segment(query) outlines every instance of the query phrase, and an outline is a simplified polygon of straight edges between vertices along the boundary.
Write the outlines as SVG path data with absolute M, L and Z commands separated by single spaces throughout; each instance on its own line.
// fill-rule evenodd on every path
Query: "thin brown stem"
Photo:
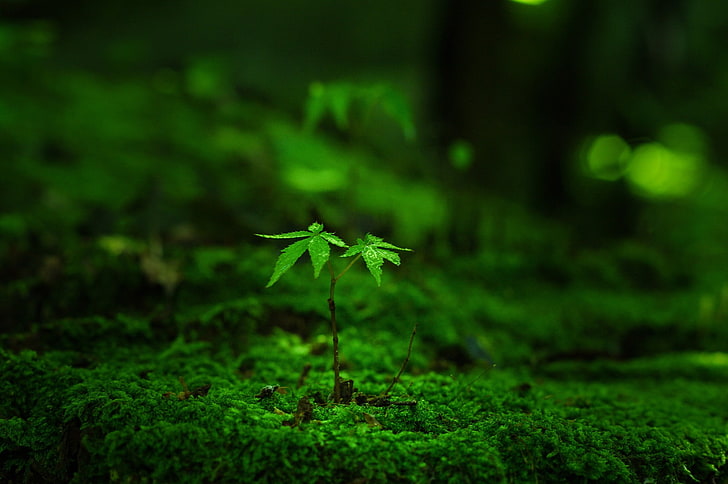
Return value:
M 415 323 L 410 338 L 406 357 L 401 366 L 399 371 L 385 391 L 380 394 L 380 396 L 384 396 L 388 394 L 393 388 L 399 380 L 407 365 L 409 361 L 411 353 L 414 338 L 416 334 L 417 323 Z
M 331 276 L 330 283 L 330 291 L 328 303 L 330 314 L 333 348 L 334 394 L 333 398 L 335 403 L 341 403 L 341 383 L 340 372 L 339 349 L 339 343 L 336 316 L 335 293 L 336 282 L 352 267 L 361 256 L 360 253 L 350 261 L 350 263 L 336 276 L 333 267 L 330 261 L 326 261 Z
M 334 382 L 334 403 L 339 403 L 341 399 L 340 370 L 339 355 L 339 346 L 336 316 L 336 309 L 334 296 L 336 283 L 339 278 L 334 274 L 334 270 L 329 260 L 327 262 L 331 276 L 330 285 L 330 295 L 328 301 L 330 316 L 333 346 L 333 360 Z

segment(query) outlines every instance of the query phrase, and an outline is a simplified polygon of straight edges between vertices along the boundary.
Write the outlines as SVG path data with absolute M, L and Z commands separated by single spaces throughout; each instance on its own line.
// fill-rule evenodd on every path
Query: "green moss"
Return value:
M 314 405 L 311 420 L 292 425 L 300 398 L 332 393 L 330 340 L 321 288 L 309 283 L 309 270 L 280 281 L 280 295 L 262 290 L 268 272 L 254 269 L 271 255 L 243 248 L 178 253 L 185 278 L 172 305 L 162 296 L 150 317 L 131 310 L 104 316 L 58 317 L 56 305 L 46 320 L 2 338 L 8 347 L 38 350 L 0 353 L 0 479 L 11 482 L 244 482 L 520 482 L 719 482 L 725 478 L 728 443 L 725 403 L 726 354 L 709 350 L 708 337 L 697 339 L 700 293 L 667 285 L 666 292 L 629 292 L 621 288 L 557 287 L 535 281 L 499 286 L 465 270 L 455 275 L 431 266 L 426 273 L 404 271 L 374 294 L 364 271 L 350 273 L 352 284 L 341 286 L 341 373 L 361 392 L 374 396 L 386 388 L 404 359 L 413 323 L 419 324 L 409 365 L 386 406 Z M 179 377 L 183 377 L 190 391 L 211 385 L 207 394 L 186 398 Z M 263 398 L 256 397 L 266 385 L 279 385 L 283 391 Z M 725 330 L 716 324 L 710 338 L 718 342 Z M 121 262 L 100 257 L 97 262 L 117 267 Z M 113 290 L 113 284 L 99 290 L 102 301 Z M 519 274 L 534 270 L 524 259 Z M 647 346 L 631 345 L 632 336 Z M 89 285 L 86 298 L 97 295 Z
M 212 351 L 209 344 L 177 341 L 163 352 L 138 346 L 136 359 L 115 360 L 90 368 L 58 367 L 51 353 L 44 359 L 33 353 L 3 354 L 3 393 L 12 397 L 4 401 L 0 424 L 2 477 L 29 482 L 44 476 L 75 477 L 75 482 L 279 482 L 283 481 L 344 482 L 367 478 L 370 482 L 592 482 L 683 482 L 716 480 L 725 467 L 728 439 L 722 382 L 670 379 L 657 370 L 667 364 L 659 358 L 636 363 L 618 379 L 596 381 L 597 372 L 562 381 L 555 365 L 535 380 L 529 372 L 493 369 L 448 375 L 429 373 L 407 377 L 408 385 L 395 393 L 394 401 L 417 401 L 416 405 L 365 406 L 351 405 L 315 406 L 312 420 L 293 428 L 283 423 L 292 419 L 299 397 L 318 388 L 316 377 L 303 388 L 269 378 L 286 376 L 282 349 L 293 355 L 306 346 L 295 336 L 256 340 L 256 368 L 266 368 L 265 358 L 282 366 L 277 373 L 261 371 L 264 378 L 239 373 L 235 355 Z M 178 376 L 183 375 L 190 389 L 213 383 L 207 395 L 180 400 Z M 275 383 L 291 386 L 284 392 L 256 399 L 262 386 Z M 693 357 L 697 376 L 703 360 Z M 327 377 L 318 390 L 330 390 Z

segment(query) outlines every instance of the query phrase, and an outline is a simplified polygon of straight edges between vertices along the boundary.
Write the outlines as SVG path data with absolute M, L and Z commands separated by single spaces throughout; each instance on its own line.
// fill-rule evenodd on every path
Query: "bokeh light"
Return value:
M 589 177 L 607 181 L 615 181 L 625 177 L 635 194 L 651 199 L 679 198 L 693 194 L 703 180 L 706 167 L 707 137 L 701 130 L 695 126 L 683 123 L 672 123 L 661 127 L 656 140 L 640 144 L 633 148 L 619 135 L 612 133 L 602 134 L 588 138 L 583 142 L 580 159 L 584 173 Z
M 465 171 L 471 166 L 473 159 L 473 147 L 469 142 L 462 140 L 457 140 L 450 145 L 448 152 L 448 156 L 453 167 L 459 171 Z
M 627 178 L 637 193 L 650 198 L 672 198 L 683 197 L 692 193 L 698 185 L 704 170 L 704 160 L 700 155 L 683 151 L 673 150 L 658 142 L 642 144 L 635 151 L 632 157 L 627 174 Z
M 511 0 L 517 3 L 531 5 L 540 5 L 546 2 L 548 0 Z
M 596 137 L 588 141 L 585 156 L 585 169 L 590 176 L 603 180 L 612 181 L 619 179 L 624 173 L 629 163 L 631 154 L 631 149 L 627 143 L 619 136 L 615 134 L 604 134 Z

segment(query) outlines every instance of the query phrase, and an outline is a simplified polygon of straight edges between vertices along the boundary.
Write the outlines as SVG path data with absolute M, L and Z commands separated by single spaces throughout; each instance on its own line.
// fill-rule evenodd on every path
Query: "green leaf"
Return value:
M 309 245 L 308 249 L 314 271 L 314 277 L 317 279 L 323 266 L 328 260 L 330 255 L 330 247 L 326 240 L 320 236 L 314 236 L 309 239 Z
M 305 128 L 309 130 L 315 128 L 327 115 L 331 115 L 337 127 L 341 130 L 350 130 L 350 118 L 354 112 L 361 111 L 365 113 L 378 106 L 385 114 L 396 122 L 402 130 L 405 137 L 408 141 L 415 140 L 416 134 L 413 112 L 407 99 L 401 92 L 385 84 L 366 85 L 343 82 L 323 83 L 314 81 L 309 88 L 309 94 L 305 108 Z M 366 121 L 366 115 L 361 115 L 360 121 Z
M 362 240 L 363 239 L 357 239 L 357 244 L 348 248 L 347 251 L 340 257 L 348 257 L 359 254 L 360 253 L 364 250 L 364 244 Z
M 348 257 L 360 254 L 364 261 L 368 269 L 379 286 L 381 283 L 382 267 L 385 259 L 396 265 L 400 265 L 400 256 L 392 250 L 400 250 L 409 251 L 412 249 L 402 248 L 384 241 L 382 238 L 374 236 L 367 233 L 364 239 L 357 239 L 357 244 L 348 248 L 348 250 L 341 257 Z
M 295 232 L 291 232 L 287 233 L 270 235 L 264 234 L 254 234 L 257 236 L 273 239 L 287 239 L 294 238 L 307 237 L 311 235 L 311 232 L 301 231 L 297 231 Z
M 348 247 L 346 243 L 343 240 L 336 236 L 330 233 L 327 232 L 323 232 L 319 235 L 328 242 L 339 247 L 343 248 Z
M 325 115 L 328 108 L 328 103 L 325 85 L 319 82 L 315 82 L 310 85 L 309 92 L 309 96 L 306 103 L 305 112 L 305 120 L 304 125 L 307 130 L 310 130 L 316 127 Z
M 338 129 L 344 130 L 348 128 L 349 124 L 348 116 L 350 104 L 352 100 L 352 95 L 356 92 L 351 85 L 345 83 L 330 87 L 330 108 Z
M 401 92 L 388 88 L 383 93 L 381 101 L 383 109 L 397 122 L 402 130 L 405 137 L 408 141 L 414 140 L 416 136 L 416 130 L 411 109 L 408 102 Z
M 307 238 L 296 242 L 283 249 L 275 265 L 273 273 L 266 287 L 271 287 L 286 271 L 290 269 L 309 247 L 309 239 Z
M 398 266 L 399 266 L 401 261 L 399 256 L 400 255 L 396 253 L 388 250 L 381 250 L 380 248 L 379 252 L 381 256 L 385 259 Z
M 372 235 L 368 233 L 365 239 L 365 243 L 372 246 L 389 249 L 410 251 L 412 249 L 402 248 L 394 245 L 390 243 L 384 241 L 380 238 Z
M 383 259 L 380 255 L 375 248 L 366 248 L 362 253 L 362 257 L 364 260 L 367 267 L 379 286 L 381 285 L 381 279 L 382 271 Z
M 309 224 L 308 231 L 297 231 L 274 235 L 256 234 L 258 236 L 266 238 L 278 239 L 303 238 L 303 239 L 293 243 L 282 250 L 274 268 L 273 273 L 266 287 L 272 286 L 287 271 L 293 266 L 304 253 L 308 251 L 312 264 L 315 278 L 319 277 L 321 270 L 330 257 L 330 243 L 343 248 L 349 247 L 341 239 L 332 233 L 323 231 L 324 225 L 317 222 Z

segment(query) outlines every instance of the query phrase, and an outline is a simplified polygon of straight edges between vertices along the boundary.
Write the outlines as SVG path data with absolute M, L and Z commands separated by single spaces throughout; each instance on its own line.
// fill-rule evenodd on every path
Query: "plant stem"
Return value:
M 334 392 L 334 403 L 340 403 L 341 399 L 340 371 L 339 352 L 339 343 L 336 317 L 335 292 L 335 287 L 337 282 L 354 264 L 361 256 L 359 253 L 344 269 L 344 270 L 336 276 L 332 265 L 329 260 L 327 263 L 331 277 L 330 282 L 330 293 L 328 303 L 330 314 L 333 348 Z
M 334 403 L 339 403 L 341 399 L 340 376 L 339 351 L 338 335 L 335 310 L 336 311 L 334 296 L 336 283 L 338 279 L 343 273 L 336 277 L 331 264 L 329 260 L 327 262 L 331 276 L 330 285 L 330 295 L 328 301 L 330 316 L 332 336 L 333 346 L 333 360 L 334 382 L 334 388 L 333 392 L 334 396 Z
M 339 352 L 339 343 L 336 317 L 335 292 L 335 287 L 337 282 L 354 264 L 362 255 L 359 254 L 336 276 L 333 267 L 329 260 L 327 263 L 331 277 L 330 282 L 330 293 L 328 303 L 330 314 L 333 348 L 334 392 L 334 403 L 340 403 L 341 399 L 340 371 Z
M 330 271 L 331 270 L 332 272 L 332 278 L 334 278 L 336 282 L 337 281 L 354 265 L 359 258 L 361 258 L 361 253 L 360 253 L 350 261 L 350 262 L 344 269 L 344 270 L 335 277 L 333 277 L 333 271 L 332 267 L 329 262 Z

